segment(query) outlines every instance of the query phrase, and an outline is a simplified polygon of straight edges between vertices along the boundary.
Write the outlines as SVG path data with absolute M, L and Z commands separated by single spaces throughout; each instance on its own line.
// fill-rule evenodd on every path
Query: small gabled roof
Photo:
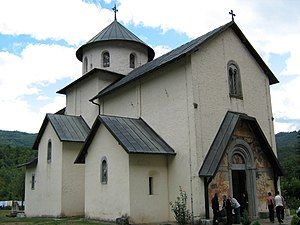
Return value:
M 256 136 L 259 140 L 262 145 L 262 149 L 268 158 L 272 166 L 279 176 L 283 176 L 283 172 L 279 162 L 267 140 L 256 119 L 245 114 L 234 112 L 228 111 L 210 148 L 204 160 L 199 173 L 199 177 L 212 177 L 214 176 L 225 153 L 225 151 L 231 139 L 236 126 L 240 120 L 244 120 L 248 121 L 253 130 Z
M 110 71 L 97 68 L 93 68 L 93 69 L 86 73 L 82 76 L 76 80 L 72 82 L 63 88 L 56 92 L 57 93 L 62 94 L 66 94 L 66 91 L 71 88 L 73 87 L 82 81 L 90 77 L 95 74 L 99 76 L 105 74 L 109 74 L 117 77 L 117 79 L 120 79 L 124 77 L 125 75 Z
M 17 164 L 17 168 L 19 168 L 24 166 L 28 167 L 26 166 L 36 166 L 38 162 L 38 157 L 36 157 L 34 158 L 28 162 L 18 165 Z
M 113 116 L 101 115 L 97 117 L 97 118 L 86 141 L 74 163 L 84 163 L 86 154 L 91 143 L 100 125 L 103 124 L 119 143 L 124 149 L 127 153 L 132 154 L 151 154 L 170 155 L 174 155 L 176 154 L 174 150 L 141 118 L 138 119 L 134 118 L 123 117 Z
M 140 39 L 121 24 L 116 20 L 113 21 L 113 22 L 101 31 L 95 36 L 85 44 L 80 47 L 76 52 L 76 56 L 78 60 L 82 61 L 83 52 L 83 48 L 98 42 L 113 41 L 117 40 L 120 41 L 128 41 L 138 43 L 144 46 L 148 49 L 148 58 L 150 62 L 153 59 L 155 54 L 153 49 L 146 44 Z
M 86 139 L 89 133 L 90 129 L 89 127 L 81 116 L 62 115 L 58 114 L 46 114 L 45 118 L 32 148 L 37 150 L 41 139 L 47 126 L 48 122 L 50 122 L 60 140 L 60 141 L 73 142 L 84 142 Z
M 147 75 L 151 72 L 158 69 L 195 51 L 199 50 L 202 45 L 208 41 L 213 39 L 231 27 L 233 30 L 254 58 L 267 76 L 268 76 L 270 84 L 274 84 L 279 82 L 275 76 L 262 59 L 244 35 L 235 22 L 232 21 L 203 35 L 163 55 L 135 69 L 122 79 L 110 86 L 104 89 L 97 94 L 93 99 L 100 98 L 122 87 Z

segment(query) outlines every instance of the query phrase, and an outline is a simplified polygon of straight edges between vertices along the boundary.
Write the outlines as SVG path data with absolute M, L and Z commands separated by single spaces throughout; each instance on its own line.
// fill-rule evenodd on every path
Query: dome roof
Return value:
M 123 41 L 127 41 L 139 43 L 144 46 L 147 47 L 148 53 L 148 61 L 151 61 L 154 57 L 155 54 L 153 49 L 145 43 L 135 35 L 122 25 L 116 20 L 115 20 L 95 36 L 89 41 L 85 44 L 80 47 L 76 52 L 76 56 L 78 60 L 82 61 L 83 52 L 83 48 L 91 45 L 98 42 L 112 41 L 117 40 Z

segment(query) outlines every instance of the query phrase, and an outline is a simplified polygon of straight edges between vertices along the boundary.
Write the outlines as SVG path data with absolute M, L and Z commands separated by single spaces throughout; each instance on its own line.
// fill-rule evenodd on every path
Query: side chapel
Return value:
M 249 201 L 248 210 L 251 217 L 258 217 L 265 209 L 265 197 L 269 191 L 273 193 L 278 189 L 278 177 L 282 175 L 282 170 L 276 156 L 276 150 L 270 92 L 270 85 L 278 83 L 277 79 L 233 20 L 155 59 L 153 49 L 117 21 L 116 16 L 114 21 L 76 51 L 76 58 L 82 62 L 82 76 L 57 92 L 66 96 L 66 107 L 54 114 L 47 114 L 41 126 L 33 147 L 38 151 L 38 157 L 22 166 L 26 166 L 25 197 L 26 206 L 25 210 L 26 216 L 65 216 L 84 215 L 88 218 L 112 220 L 127 214 L 131 222 L 139 224 L 153 222 L 174 221 L 169 202 L 175 201 L 181 186 L 188 194 L 188 206 L 195 218 L 209 217 L 211 213 L 211 200 L 215 192 L 233 196 L 240 201 L 242 194 L 247 194 Z

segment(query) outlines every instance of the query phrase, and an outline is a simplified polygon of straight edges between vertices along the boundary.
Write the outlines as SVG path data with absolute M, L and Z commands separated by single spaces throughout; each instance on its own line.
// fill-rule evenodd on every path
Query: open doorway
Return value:
M 250 211 L 248 209 L 247 198 L 246 179 L 246 171 L 244 170 L 232 170 L 232 179 L 233 197 L 239 202 L 241 206 L 241 213 L 242 215 L 244 210 Z

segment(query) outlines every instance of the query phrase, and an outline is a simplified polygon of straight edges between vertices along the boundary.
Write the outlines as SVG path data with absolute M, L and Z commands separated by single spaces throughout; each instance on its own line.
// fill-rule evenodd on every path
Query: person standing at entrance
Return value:
M 241 201 L 240 203 L 241 207 L 240 208 L 240 213 L 242 217 L 243 215 L 245 210 L 248 211 L 248 199 L 247 194 L 243 193 L 241 197 Z
M 274 223 L 274 199 L 271 193 L 272 192 L 268 192 L 267 203 L 267 207 L 269 211 L 269 216 L 270 222 Z
M 279 194 L 279 191 L 276 191 L 276 195 L 274 199 L 275 201 L 275 203 L 276 215 L 279 223 L 282 223 L 284 218 L 284 201 L 283 197 Z
M 218 224 L 217 219 L 217 218 L 219 211 L 219 206 L 218 195 L 216 192 L 212 200 L 213 217 L 213 225 L 217 225 Z
M 225 200 L 225 205 L 227 220 L 227 225 L 232 225 L 233 221 L 232 220 L 232 207 L 231 198 L 232 197 L 228 196 L 227 200 L 225 195 L 226 202 Z M 224 199 L 224 196 L 223 197 Z
M 231 198 L 232 207 L 233 207 L 235 215 L 235 221 L 233 221 L 237 224 L 240 224 L 241 221 L 240 216 L 240 205 L 236 199 L 235 198 Z

